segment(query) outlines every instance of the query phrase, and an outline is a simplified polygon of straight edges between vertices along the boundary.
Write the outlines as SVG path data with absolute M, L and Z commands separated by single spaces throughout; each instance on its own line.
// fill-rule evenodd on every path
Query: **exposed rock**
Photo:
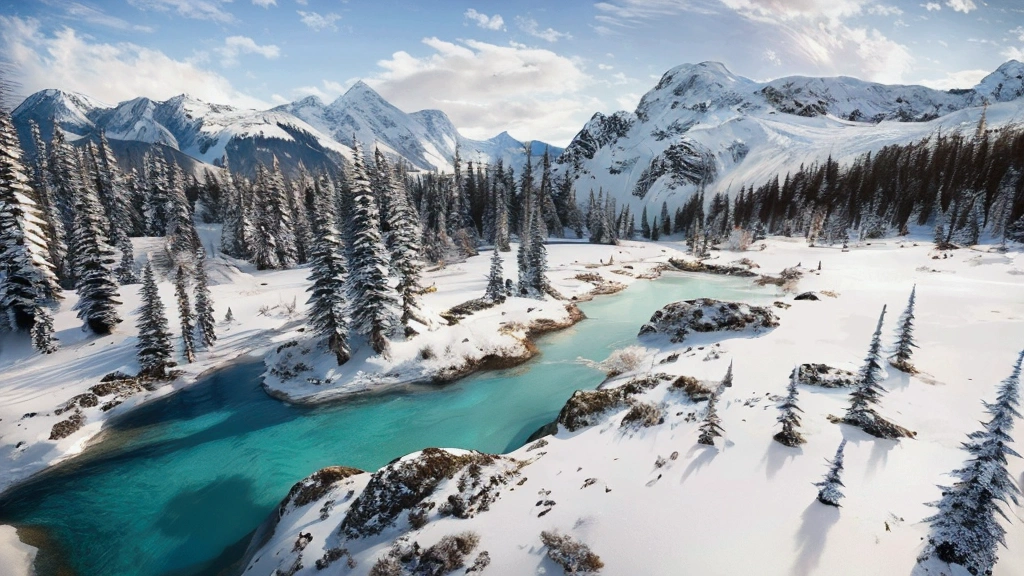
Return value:
M 595 424 L 600 416 L 612 410 L 625 408 L 628 404 L 631 397 L 657 386 L 662 380 L 657 377 L 648 377 L 635 379 L 619 387 L 594 390 L 576 390 L 563 407 L 557 419 L 557 423 L 572 431 Z
M 99 399 L 94 393 L 84 393 L 75 396 L 56 409 L 54 410 L 54 414 L 59 415 L 76 408 L 90 408 L 99 405 Z
M 690 332 L 704 333 L 720 331 L 738 331 L 750 329 L 756 332 L 778 326 L 778 318 L 769 308 L 733 302 L 724 302 L 707 298 L 703 298 L 669 304 L 654 313 L 649 322 L 641 328 L 639 335 L 654 334 L 668 334 L 674 344 L 682 342 Z
M 365 473 L 364 471 L 355 468 L 340 466 L 331 466 L 320 470 L 295 484 L 279 505 L 279 513 L 283 515 L 289 505 L 300 507 L 318 500 L 329 491 L 338 483 L 352 476 Z
M 813 292 L 804 292 L 794 297 L 794 300 L 801 301 L 805 300 L 810 301 L 817 301 L 821 299 Z
M 85 416 L 79 411 L 77 411 L 68 418 L 55 424 L 52 428 L 49 440 L 59 440 L 68 437 L 83 427 L 85 420 Z
M 476 312 L 491 308 L 499 303 L 483 298 L 479 298 L 459 304 L 439 314 L 452 325 L 457 324 L 463 319 Z
M 692 402 L 700 402 L 708 400 L 715 390 L 712 387 L 692 377 L 683 375 L 674 380 L 671 386 L 672 389 L 679 390 L 685 393 Z
M 583 574 L 599 572 L 604 566 L 598 555 L 594 554 L 586 544 L 574 540 L 571 536 L 559 534 L 555 532 L 543 531 L 540 539 L 547 548 L 547 556 L 553 561 L 563 568 L 564 574 Z
M 727 266 L 712 264 L 702 261 L 686 260 L 670 258 L 668 263 L 680 271 L 689 272 L 696 272 L 723 275 L 745 277 L 754 277 L 758 275 L 751 271 L 748 267 L 738 266 Z
M 634 401 L 630 409 L 623 418 L 620 424 L 621 428 L 645 428 L 663 424 L 665 420 L 664 415 L 664 410 L 656 404 L 646 402 Z
M 437 448 L 428 448 L 416 455 L 398 460 L 374 473 L 364 490 L 353 502 L 340 526 L 342 536 L 353 538 L 376 535 L 394 523 L 403 511 L 410 510 L 432 494 L 437 486 L 444 480 L 453 478 L 462 470 L 473 463 L 484 466 L 505 458 L 474 452 L 457 454 Z
M 824 364 L 806 363 L 801 365 L 797 368 L 798 372 L 797 377 L 799 383 L 806 385 L 823 387 L 824 388 L 845 388 L 857 386 L 857 377 L 855 373 L 846 370 L 838 369 Z

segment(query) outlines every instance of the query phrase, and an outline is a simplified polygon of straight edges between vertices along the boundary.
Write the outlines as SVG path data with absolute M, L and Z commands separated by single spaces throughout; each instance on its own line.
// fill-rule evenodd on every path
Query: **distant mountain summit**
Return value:
M 891 144 L 924 138 L 937 131 L 975 131 L 986 105 L 990 127 L 1013 122 L 1024 105 L 1024 64 L 1010 60 L 971 89 L 942 91 L 919 86 L 877 84 L 848 77 L 821 78 L 793 76 L 760 83 L 734 74 L 719 62 L 680 65 L 667 71 L 652 90 L 643 96 L 634 112 L 620 111 L 610 115 L 596 113 L 571 142 L 559 160 L 559 171 L 573 170 L 580 194 L 601 188 L 638 212 L 643 206 L 684 199 L 698 189 L 710 193 L 732 190 L 796 168 L 799 164 L 825 160 L 830 154 L 839 160 Z
M 463 137 L 443 111 L 426 110 L 408 114 L 396 108 L 363 82 L 358 82 L 329 106 L 312 96 L 265 111 L 239 109 L 230 106 L 206 103 L 185 94 L 161 102 L 141 97 L 109 107 L 83 95 L 56 90 L 45 90 L 29 96 L 12 114 L 24 143 L 29 144 L 29 120 L 38 122 L 44 139 L 50 139 L 55 123 L 73 139 L 94 136 L 104 130 L 108 139 L 166 146 L 207 164 L 219 164 L 226 155 L 233 169 L 252 173 L 257 162 L 269 163 L 275 155 L 286 172 L 296 172 L 300 161 L 307 169 L 336 169 L 344 157 L 350 157 L 354 139 L 406 159 L 415 169 L 450 171 L 457 146 L 464 161 L 492 163 L 501 160 L 519 170 L 525 162 L 525 145 L 504 132 L 491 140 L 479 141 Z M 551 147 L 553 156 L 561 154 L 561 148 Z

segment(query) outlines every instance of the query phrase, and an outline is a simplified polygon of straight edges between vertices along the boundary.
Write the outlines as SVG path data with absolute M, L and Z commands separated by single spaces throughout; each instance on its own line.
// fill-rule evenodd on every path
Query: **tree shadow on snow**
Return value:
M 794 576 L 808 576 L 814 573 L 820 561 L 826 542 L 829 531 L 838 522 L 840 513 L 839 508 L 823 504 L 815 500 L 806 508 L 802 515 L 802 522 L 797 535 L 798 554 L 794 562 L 791 572 Z
M 787 460 L 793 459 L 803 454 L 802 447 L 787 447 L 773 440 L 770 443 L 761 462 L 765 464 L 765 471 L 767 480 L 772 480 L 785 464 Z
M 865 477 L 869 478 L 875 475 L 881 469 L 885 469 L 888 459 L 889 453 L 899 444 L 899 440 L 873 439 L 871 452 L 865 470 Z
M 684 471 L 681 479 L 681 483 L 685 482 L 689 476 L 710 463 L 719 453 L 719 448 L 712 446 L 699 444 L 690 450 L 688 455 L 692 455 L 696 452 L 701 452 L 689 464 Z

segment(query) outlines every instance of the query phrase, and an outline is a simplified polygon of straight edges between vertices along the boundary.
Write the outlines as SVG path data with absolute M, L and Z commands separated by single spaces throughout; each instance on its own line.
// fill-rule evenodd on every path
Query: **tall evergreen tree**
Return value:
M 33 326 L 37 304 L 41 301 L 51 305 L 61 297 L 61 289 L 49 258 L 47 229 L 38 208 L 33 190 L 29 186 L 16 133 L 7 112 L 0 109 L 0 315 L 0 330 L 6 325 L 21 330 L 28 330 Z M 0 99 L 5 93 L 0 89 Z
M 845 437 L 840 444 L 833 459 L 829 462 L 829 469 L 825 477 L 821 482 L 815 483 L 815 485 L 820 487 L 817 498 L 819 502 L 829 505 L 839 507 L 839 503 L 844 496 L 841 489 L 844 485 L 841 480 L 841 475 L 843 468 L 843 454 L 846 443 Z
M 890 364 L 899 370 L 910 373 L 917 372 L 911 362 L 912 348 L 918 347 L 913 338 L 914 320 L 915 318 L 914 311 L 916 296 L 916 285 L 915 285 L 909 298 L 908 304 L 900 319 L 897 334 L 897 340 L 894 348 L 894 352 L 890 359 Z
M 309 281 L 313 284 L 306 290 L 311 293 L 308 302 L 310 323 L 317 335 L 324 339 L 328 349 L 334 353 L 339 366 L 347 362 L 352 356 L 348 340 L 349 328 L 347 315 L 346 284 L 347 269 L 339 232 L 336 227 L 332 211 L 325 207 L 326 202 L 322 200 L 318 205 L 314 218 L 314 240 L 311 248 Z
M 189 298 L 187 276 L 183 266 L 178 266 L 175 277 L 175 291 L 177 300 L 183 347 L 183 353 L 188 363 L 195 363 L 195 351 L 194 334 L 196 327 L 196 319 Z
M 95 164 L 94 181 L 97 191 L 97 195 L 106 216 L 107 226 L 105 233 L 110 243 L 116 246 L 121 246 L 124 241 L 133 231 L 136 218 L 132 213 L 132 206 L 126 180 L 123 173 L 119 167 L 104 132 L 100 132 L 99 145 L 95 149 Z
M 209 288 L 209 282 L 206 267 L 205 249 L 199 247 L 196 254 L 195 277 L 195 288 L 194 292 L 197 327 L 201 341 L 206 348 L 212 347 L 216 340 L 214 312 L 212 299 Z
M 127 285 L 137 283 L 138 279 L 136 272 L 133 248 L 131 241 L 128 237 L 123 237 L 118 247 L 121 253 L 121 258 L 115 273 L 119 283 L 122 285 Z
M 36 193 L 40 216 L 45 223 L 45 229 L 49 259 L 59 280 L 63 280 L 61 275 L 66 262 L 67 248 L 67 241 L 66 230 L 61 214 L 54 197 L 54 188 L 51 182 L 51 172 L 49 168 L 49 160 L 44 142 L 41 137 L 38 126 L 35 121 L 30 121 L 30 132 L 34 147 L 34 157 L 30 178 L 30 186 Z
M 782 430 L 775 435 L 774 439 L 784 445 L 794 447 L 806 441 L 797 430 L 801 422 L 799 414 L 803 410 L 797 405 L 798 389 L 798 375 L 799 369 L 794 367 L 787 389 L 787 396 L 779 403 L 778 407 L 780 412 L 777 421 L 782 424 Z
M 247 210 L 240 190 L 236 184 L 225 159 L 221 190 L 222 207 L 220 211 L 223 218 L 223 223 L 220 247 L 221 252 L 235 258 L 245 258 L 248 254 L 248 247 L 246 243 L 245 232 L 247 224 L 251 229 L 251 223 L 247 223 L 246 214 Z
M 643 238 L 647 239 L 651 239 L 652 234 L 652 230 L 650 224 L 648 220 L 647 209 L 646 205 L 645 205 L 642 212 L 641 225 L 641 234 Z
M 68 252 L 73 244 L 72 231 L 74 225 L 75 205 L 84 187 L 81 173 L 79 156 L 76 151 L 66 140 L 62 130 L 56 129 L 53 133 L 47 165 L 49 169 L 56 214 L 59 215 L 60 227 L 65 231 L 63 241 L 63 257 L 53 262 L 62 286 L 68 288 L 74 285 L 73 267 Z
M 528 246 L 528 263 L 530 292 L 541 298 L 549 291 L 549 284 L 546 277 L 547 267 L 547 260 L 544 228 L 537 226 L 530 229 L 531 237 Z M 540 204 L 538 203 L 534 209 L 535 213 L 534 218 L 539 220 L 541 216 L 539 212 Z
M 495 190 L 495 239 L 494 244 L 496 249 L 503 252 L 507 252 L 511 251 L 510 242 L 510 223 L 508 201 L 508 189 L 502 177 L 496 177 L 494 186 Z
M 379 195 L 389 198 L 389 230 L 387 240 L 391 265 L 398 277 L 397 291 L 401 299 L 402 314 L 400 320 L 405 328 L 406 337 L 416 334 L 410 323 L 414 320 L 426 324 L 419 311 L 419 296 L 422 290 L 420 283 L 422 268 L 419 239 L 421 232 L 404 188 L 398 183 L 390 166 L 383 154 L 379 150 L 375 150 L 375 161 L 381 188 Z
M 1010 435 L 1016 419 L 1021 417 L 1019 412 L 1021 363 L 1024 358 L 1024 350 L 1018 357 L 1010 376 L 999 385 L 995 404 L 985 403 L 986 411 L 991 417 L 981 430 L 969 434 L 969 441 L 962 445 L 972 457 L 963 467 L 953 471 L 952 476 L 957 479 L 952 486 L 942 486 L 942 499 L 931 504 L 939 511 L 924 521 L 931 523 L 932 530 L 928 540 L 928 552 L 919 560 L 925 560 L 932 552 L 943 562 L 961 565 L 974 575 L 991 574 L 996 561 L 999 543 L 1006 547 L 1004 528 L 1000 524 L 997 515 L 1009 520 L 1006 512 L 999 506 L 999 502 L 1018 504 L 1019 489 L 1007 469 L 1008 456 L 1021 456 L 1009 446 L 1013 441 Z
M 350 179 L 354 200 L 352 223 L 353 231 L 350 266 L 349 299 L 353 311 L 352 316 L 353 328 L 360 334 L 366 335 L 374 351 L 385 356 L 389 355 L 388 336 L 393 333 L 398 321 L 395 314 L 398 300 L 388 281 L 389 258 L 381 234 L 378 204 L 372 192 L 361 148 L 357 143 L 354 150 L 352 171 Z
M 253 226 L 253 234 L 250 246 L 253 262 L 259 270 L 274 269 L 280 267 L 277 232 L 277 212 L 272 203 L 280 201 L 280 195 L 271 189 L 268 181 L 270 177 L 266 168 L 261 163 L 257 167 L 254 188 L 254 195 L 256 208 Z
M 141 291 L 142 300 L 137 323 L 138 332 L 137 357 L 141 368 L 140 374 L 158 378 L 167 376 L 167 369 L 175 365 L 172 359 L 173 351 L 167 320 L 157 286 L 151 264 L 147 262 L 143 272 L 143 283 Z
M 116 307 L 121 304 L 113 271 L 115 253 L 103 234 L 103 219 L 101 209 L 93 191 L 87 187 L 82 189 L 75 210 L 75 217 L 72 235 L 74 250 L 73 255 L 73 269 L 79 300 L 75 306 L 79 318 L 83 320 L 88 328 L 98 334 L 109 334 L 121 320 Z
M 661 222 L 661 233 L 666 236 L 671 234 L 672 232 L 670 216 L 667 205 L 667 202 L 663 202 L 660 218 Z

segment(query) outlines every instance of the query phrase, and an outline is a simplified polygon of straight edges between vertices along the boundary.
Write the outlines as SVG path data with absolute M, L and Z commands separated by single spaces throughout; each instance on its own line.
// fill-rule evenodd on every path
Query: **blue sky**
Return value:
M 385 0 L 5 0 L 0 3 L 0 45 L 12 63 L 25 94 L 48 87 L 74 90 L 111 104 L 141 95 L 160 100 L 184 92 L 210 102 L 262 109 L 313 94 L 329 102 L 361 78 L 403 110 L 442 108 L 468 137 L 485 138 L 507 129 L 514 137 L 566 144 L 592 114 L 632 108 L 666 70 L 682 63 L 718 60 L 735 73 L 759 80 L 789 75 L 847 75 L 890 83 L 919 83 L 939 88 L 969 87 L 1009 58 L 1024 60 L 1024 3 L 1012 0 L 641 0 L 489 2 Z

